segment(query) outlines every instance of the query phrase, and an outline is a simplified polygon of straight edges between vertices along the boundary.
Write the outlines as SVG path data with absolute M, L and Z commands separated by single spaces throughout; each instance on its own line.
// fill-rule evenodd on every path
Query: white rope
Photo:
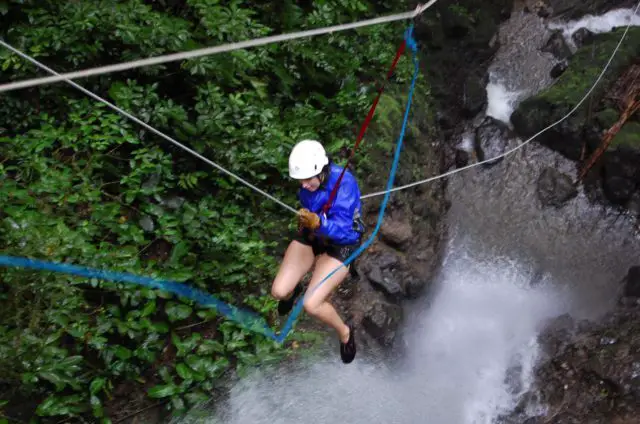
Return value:
M 54 76 L 37 78 L 0 85 L 0 93 L 12 90 L 74 79 L 122 71 L 141 67 L 194 58 L 274 43 L 323 34 L 330 33 L 395 21 L 415 18 L 438 1 L 430 0 L 427 4 L 419 6 L 413 11 L 352 23 L 267 37 L 189 51 L 110 65 L 62 74 L 54 74 Z
M 361 196 L 361 199 L 370 198 L 376 196 L 383 195 L 389 192 L 394 192 L 437 180 L 463 171 L 507 156 L 520 149 L 537 137 L 565 120 L 575 112 L 588 97 L 595 88 L 607 70 L 624 39 L 631 25 L 631 19 L 626 28 L 617 45 L 604 68 L 592 86 L 576 106 L 565 116 L 537 133 L 522 143 L 500 155 L 460 168 L 435 176 L 419 181 L 384 191 L 377 192 Z M 634 10 L 634 14 L 636 14 L 640 5 L 640 1 Z
M 94 99 L 105 104 L 117 112 L 139 124 L 150 131 L 181 148 L 214 167 L 246 185 L 257 192 L 265 196 L 284 207 L 295 214 L 299 214 L 297 210 L 248 182 L 239 176 L 221 166 L 182 144 L 171 137 L 152 127 L 126 111 L 111 103 L 105 99 L 64 77 L 45 65 L 35 59 L 13 47 L 0 39 L 0 45 L 6 48 L 39 67 L 54 75 L 59 76 L 68 83 Z

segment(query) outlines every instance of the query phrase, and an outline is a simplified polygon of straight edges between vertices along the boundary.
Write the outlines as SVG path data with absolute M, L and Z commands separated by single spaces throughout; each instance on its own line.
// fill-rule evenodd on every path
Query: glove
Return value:
M 311 230 L 316 230 L 320 225 L 320 217 L 316 214 L 312 212 L 307 209 L 299 209 L 299 225 L 304 228 L 307 228 Z

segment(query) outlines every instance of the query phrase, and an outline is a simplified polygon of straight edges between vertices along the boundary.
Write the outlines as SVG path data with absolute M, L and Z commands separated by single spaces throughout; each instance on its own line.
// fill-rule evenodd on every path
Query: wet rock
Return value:
M 558 63 L 551 69 L 550 74 L 551 78 L 557 79 L 567 68 L 569 64 L 565 61 L 563 61 Z
M 577 190 L 573 184 L 571 179 L 568 175 L 561 173 L 555 169 L 547 166 L 541 173 L 537 182 L 537 193 L 542 205 L 546 207 L 551 206 L 558 208 L 562 207 L 565 203 L 577 195 Z
M 402 319 L 402 308 L 398 305 L 383 300 L 379 300 L 372 303 L 369 308 L 365 311 L 364 317 L 362 323 L 365 330 L 375 339 L 384 346 L 390 346 L 393 342 L 396 336 L 396 332 Z
M 360 266 L 368 280 L 374 288 L 381 291 L 395 300 L 399 300 L 404 295 L 400 276 L 404 268 L 397 254 L 392 251 L 385 251 L 366 257 Z
M 566 115 L 564 108 L 560 108 L 545 97 L 532 97 L 521 102 L 511 115 L 510 119 L 517 134 L 522 138 L 528 138 L 539 132 L 551 123 L 556 121 Z M 560 153 L 571 160 L 579 160 L 582 152 L 582 140 L 581 136 L 583 121 L 567 119 L 562 125 L 551 128 L 537 137 L 536 141 Z
M 630 268 L 625 280 L 625 284 L 624 295 L 628 297 L 633 297 L 640 298 L 640 266 L 635 266 Z
M 620 205 L 625 205 L 633 196 L 638 186 L 637 178 L 640 173 L 638 166 L 639 155 L 629 151 L 623 151 L 619 152 L 608 153 L 604 154 L 603 175 L 604 180 L 603 184 L 604 192 L 607 197 L 612 203 Z
M 634 193 L 629 201 L 626 206 L 627 209 L 631 215 L 636 217 L 640 217 L 640 191 L 636 191 L 638 192 Z
M 454 161 L 456 168 L 461 168 L 468 165 L 470 157 L 469 153 L 465 151 L 460 149 L 456 149 L 455 152 L 455 157 Z
M 475 136 L 475 147 L 477 156 L 479 161 L 483 161 L 500 155 L 506 152 L 508 140 L 512 135 L 507 125 L 491 117 L 487 117 L 480 126 L 476 129 Z M 488 167 L 495 165 L 505 158 L 500 158 L 482 165 Z
M 394 252 L 385 251 L 375 257 L 375 261 L 378 266 L 382 269 L 390 268 L 398 264 L 400 259 Z
M 557 352 L 562 350 L 568 341 L 572 331 L 575 326 L 575 322 L 570 316 L 565 314 L 551 320 L 546 327 L 545 331 L 540 335 L 539 339 L 541 343 L 545 348 L 546 351 Z
M 561 31 L 557 30 L 558 31 L 554 31 L 545 45 L 541 50 L 551 54 L 558 59 L 562 60 L 567 59 L 572 55 L 572 53 L 563 36 Z
M 467 117 L 473 116 L 480 112 L 485 105 L 487 101 L 486 85 L 488 81 L 486 75 L 480 75 L 476 73 L 472 73 L 467 78 L 464 85 L 463 100 L 463 110 Z
M 403 279 L 404 289 L 407 297 L 415 299 L 423 293 L 428 284 L 430 280 L 427 278 L 421 278 L 417 276 L 409 275 Z
M 378 266 L 373 266 L 367 274 L 367 277 L 372 284 L 383 291 L 392 296 L 398 296 L 403 294 L 403 290 L 396 277 L 393 272 L 387 269 L 383 270 Z
M 380 229 L 380 233 L 383 240 L 393 246 L 402 247 L 412 238 L 412 227 L 408 222 L 399 220 L 390 219 L 386 219 L 383 223 Z
M 526 408 L 534 408 L 540 404 L 545 406 L 554 423 L 634 423 L 640 415 L 639 381 L 640 339 L 636 336 L 640 323 L 640 303 L 633 306 L 618 308 L 597 322 L 583 321 L 571 329 L 568 319 L 565 325 L 558 319 L 542 333 L 541 340 L 544 354 L 534 371 L 535 381 L 529 394 L 532 400 L 527 402 Z
M 541 7 L 538 9 L 537 14 L 538 16 L 542 18 L 546 18 L 550 16 L 551 12 L 544 4 L 545 3 L 539 2 L 542 3 Z
M 572 39 L 574 43 L 578 48 L 591 43 L 594 41 L 595 35 L 594 33 L 590 31 L 586 28 L 580 28 L 573 34 Z
M 455 127 L 455 123 L 450 114 L 441 111 L 437 111 L 436 114 L 436 118 L 437 122 L 443 129 L 448 130 L 452 129 Z

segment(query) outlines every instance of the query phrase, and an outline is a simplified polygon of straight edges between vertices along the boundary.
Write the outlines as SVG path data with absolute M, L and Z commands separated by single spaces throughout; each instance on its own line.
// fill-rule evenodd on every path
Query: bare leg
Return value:
M 348 273 L 348 268 L 343 266 L 338 270 L 315 291 L 312 290 L 330 273 L 343 263 L 325 254 L 318 258 L 315 269 L 304 300 L 304 308 L 307 313 L 335 329 L 342 343 L 346 343 L 349 339 L 350 332 L 349 328 L 340 317 L 335 309 L 326 299 L 331 293 L 344 279 Z
M 311 268 L 315 259 L 312 248 L 299 242 L 294 240 L 289 245 L 285 253 L 284 258 L 277 275 L 273 282 L 271 292 L 273 297 L 279 300 L 285 300 L 289 298 L 296 286 L 303 277 Z

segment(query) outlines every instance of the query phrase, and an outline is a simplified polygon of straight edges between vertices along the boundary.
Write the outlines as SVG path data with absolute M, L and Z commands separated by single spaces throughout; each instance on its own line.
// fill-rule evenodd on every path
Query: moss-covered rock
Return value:
M 497 43 L 490 43 L 497 32 L 499 24 L 508 16 L 512 7 L 512 0 L 495 0 L 489 3 L 483 0 L 458 0 L 454 2 L 439 2 L 416 22 L 416 37 L 425 50 L 426 55 L 423 61 L 423 71 L 430 84 L 432 97 L 437 103 L 437 109 L 451 121 L 462 119 L 474 114 L 486 101 L 485 83 L 483 79 L 491 57 L 498 48 Z M 470 96 L 474 99 L 471 103 L 463 104 Z
M 593 43 L 578 50 L 572 58 L 568 68 L 552 86 L 535 96 L 522 102 L 514 112 L 511 119 L 517 133 L 524 137 L 530 137 L 554 122 L 562 118 L 575 107 L 598 77 L 616 46 L 624 29 L 619 29 L 610 33 L 597 35 Z M 597 134 L 618 119 L 603 101 L 604 96 L 613 84 L 620 76 L 640 55 L 640 28 L 634 27 L 629 30 L 625 41 L 620 47 L 609 68 L 598 85 L 591 94 L 591 98 L 583 103 L 572 115 L 557 126 L 541 135 L 538 140 L 549 147 L 574 160 L 579 159 L 581 150 L 588 132 Z

